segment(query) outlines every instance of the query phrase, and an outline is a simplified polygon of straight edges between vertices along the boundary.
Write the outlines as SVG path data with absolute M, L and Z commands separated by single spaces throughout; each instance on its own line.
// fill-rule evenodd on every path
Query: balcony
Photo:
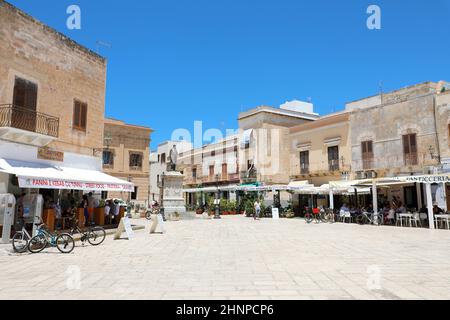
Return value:
M 329 160 L 328 165 L 328 171 L 332 172 L 339 171 L 340 169 L 339 160 L 335 159 L 336 160 Z
M 404 154 L 405 166 L 414 166 L 418 165 L 418 154 L 415 152 L 411 152 L 413 153 L 406 153 Z
M 0 138 L 14 142 L 29 144 L 40 147 L 46 146 L 47 145 L 58 138 L 59 134 L 59 118 L 48 115 L 10 104 L 0 104 Z

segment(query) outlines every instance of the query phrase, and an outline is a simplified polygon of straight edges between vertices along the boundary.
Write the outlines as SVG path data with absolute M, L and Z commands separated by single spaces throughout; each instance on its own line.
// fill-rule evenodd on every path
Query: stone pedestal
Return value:
M 185 218 L 187 214 L 185 204 L 185 200 L 183 196 L 183 184 L 184 176 L 179 172 L 171 171 L 166 173 L 164 177 L 163 204 L 165 218 L 170 221 L 179 220 Z

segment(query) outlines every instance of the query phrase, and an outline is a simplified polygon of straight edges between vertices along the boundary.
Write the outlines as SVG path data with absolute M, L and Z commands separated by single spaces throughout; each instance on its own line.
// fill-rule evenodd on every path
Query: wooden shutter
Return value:
M 76 100 L 74 101 L 73 122 L 73 127 L 79 130 L 83 130 L 85 131 L 87 127 L 87 104 Z
M 80 117 L 80 127 L 85 130 L 86 130 L 87 126 L 87 104 L 83 103 L 81 104 Z

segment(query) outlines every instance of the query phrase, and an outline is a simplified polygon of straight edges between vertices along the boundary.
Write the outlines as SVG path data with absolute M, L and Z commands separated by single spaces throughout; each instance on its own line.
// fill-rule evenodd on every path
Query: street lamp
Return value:
M 215 212 L 214 219 L 221 219 L 220 214 L 220 203 L 219 186 L 219 174 L 216 174 L 215 178 L 216 184 L 216 199 Z
M 164 190 L 165 176 L 165 172 L 163 172 L 161 176 L 160 193 L 160 214 L 162 215 L 163 221 L 166 221 L 165 215 L 164 210 L 165 212 L 164 205 Z

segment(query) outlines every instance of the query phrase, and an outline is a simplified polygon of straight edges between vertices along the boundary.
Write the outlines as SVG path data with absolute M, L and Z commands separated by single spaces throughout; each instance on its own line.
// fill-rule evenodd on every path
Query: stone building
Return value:
M 162 177 L 167 171 L 168 159 L 172 148 L 175 144 L 178 153 L 182 155 L 186 151 L 192 149 L 192 143 L 185 141 L 167 141 L 158 145 L 157 150 L 151 152 L 150 157 L 150 201 L 154 200 L 160 202 L 161 200 L 160 194 Z
M 56 218 L 61 218 L 61 212 L 56 210 L 58 202 L 61 209 L 70 210 L 68 202 L 68 193 L 72 193 L 75 203 L 84 193 L 93 192 L 99 197 L 102 191 L 120 190 L 124 192 L 132 191 L 132 183 L 102 173 L 102 158 L 105 103 L 106 59 L 77 43 L 6 2 L 0 0 L 0 194 L 8 193 L 17 196 L 24 194 L 22 213 L 27 223 L 32 225 L 35 216 L 41 216 L 50 228 L 54 227 Z M 0 224 L 3 223 L 3 213 L 0 207 Z M 94 214 L 90 209 L 90 219 Z
M 450 119 L 448 111 L 447 93 L 438 91 L 439 83 L 429 82 L 420 84 L 348 103 L 345 108 L 350 114 L 351 141 L 352 155 L 352 169 L 357 179 L 390 177 L 412 175 L 423 175 L 437 173 L 443 170 L 441 160 L 449 157 L 448 126 Z M 394 196 L 408 207 L 419 209 L 423 204 L 424 198 L 423 187 L 417 183 L 405 186 L 392 187 L 385 195 L 390 202 Z M 438 190 L 444 186 L 437 186 Z M 447 205 L 440 202 L 441 206 Z
M 103 142 L 103 125 L 105 96 L 106 60 L 95 53 L 71 40 L 62 34 L 50 28 L 6 2 L 0 2 L 0 9 L 0 88 L 0 102 L 3 121 L 7 121 L 6 117 L 10 113 L 13 124 L 33 133 L 32 136 L 23 135 L 19 136 L 5 129 L 1 131 L 2 139 L 51 149 L 95 158 L 94 162 L 100 159 Z M 36 133 L 41 136 L 34 137 Z
M 213 196 L 218 186 L 232 189 L 240 184 L 239 167 L 239 135 L 231 135 L 217 142 L 188 150 L 179 154 L 179 168 L 183 171 L 184 177 L 184 188 L 192 190 L 186 193 L 186 202 L 192 205 L 201 203 L 205 203 L 205 195 L 209 194 Z M 220 197 L 231 200 L 236 200 L 236 193 L 233 191 L 221 191 Z M 203 190 L 201 196 L 198 190 Z M 200 200 L 199 195 L 204 198 Z
M 107 198 L 119 198 L 126 201 L 147 205 L 149 200 L 150 163 L 149 165 L 151 134 L 153 131 L 151 128 L 127 124 L 122 121 L 109 118 L 105 118 L 105 122 L 104 131 L 105 143 L 103 151 L 103 171 L 108 174 L 133 183 L 134 185 L 134 190 L 131 194 L 123 192 L 108 192 Z
M 290 154 L 291 158 L 290 168 L 291 170 L 291 180 L 307 180 L 313 185 L 320 186 L 334 180 L 347 179 L 351 178 L 351 155 L 349 113 L 345 112 L 340 112 L 334 114 L 326 115 L 315 121 L 299 125 L 291 128 L 290 132 L 291 150 Z
M 290 157 L 291 149 L 289 136 L 291 128 L 301 124 L 311 122 L 318 119 L 319 115 L 314 113 L 312 104 L 298 101 L 293 101 L 283 105 L 279 108 L 263 106 L 240 113 L 238 118 L 241 141 L 240 148 L 239 160 L 241 171 L 241 181 L 249 183 L 260 183 L 268 185 L 281 184 L 288 184 L 290 181 L 291 170 L 290 169 Z

